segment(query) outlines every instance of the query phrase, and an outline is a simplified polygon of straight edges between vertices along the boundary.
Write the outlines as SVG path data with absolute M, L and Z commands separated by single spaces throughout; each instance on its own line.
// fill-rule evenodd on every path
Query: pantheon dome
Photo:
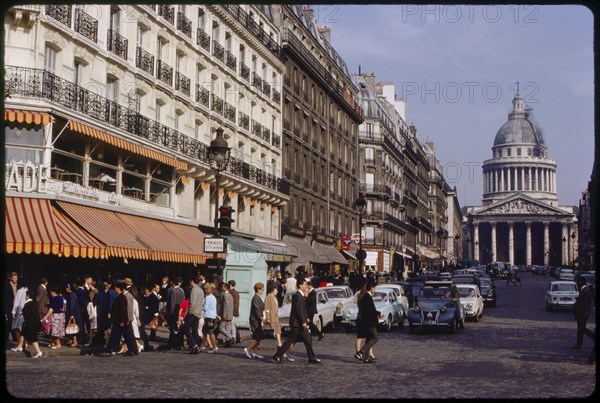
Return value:
M 556 163 L 547 157 L 547 151 L 542 132 L 533 119 L 532 110 L 526 107 L 517 87 L 517 92 L 512 102 L 513 107 L 508 116 L 508 120 L 501 127 L 496 134 L 492 148 L 492 158 L 483 162 L 484 187 L 482 204 L 488 205 L 508 197 L 516 193 L 522 193 L 553 206 L 558 206 L 558 199 L 556 193 Z

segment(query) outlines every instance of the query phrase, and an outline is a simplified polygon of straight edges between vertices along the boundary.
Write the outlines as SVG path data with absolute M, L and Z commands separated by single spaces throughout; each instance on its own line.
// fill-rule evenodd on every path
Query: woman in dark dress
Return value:
M 368 280 L 366 284 L 366 292 L 357 298 L 358 302 L 359 314 L 361 318 L 362 324 L 366 330 L 366 337 L 365 344 L 357 353 L 364 363 L 372 363 L 375 361 L 369 356 L 369 352 L 378 340 L 377 333 L 377 327 L 379 323 L 378 318 L 383 316 L 382 312 L 377 311 L 372 297 L 374 293 L 374 288 L 375 284 Z
M 24 320 L 21 331 L 21 334 L 27 342 L 33 346 L 36 352 L 37 353 L 31 357 L 36 358 L 42 357 L 42 353 L 39 347 L 38 338 L 38 334 L 41 329 L 41 322 L 36 302 L 32 300 L 31 292 L 27 289 L 26 294 L 26 302 L 22 309 L 22 313 Z
M 49 290 L 51 295 L 48 312 L 42 320 L 42 322 L 49 320 L 51 321 L 50 332 L 52 339 L 50 346 L 51 349 L 57 349 L 61 348 L 61 338 L 65 336 L 65 325 L 64 302 L 63 297 L 60 295 L 57 287 L 53 287 Z
M 66 288 L 67 296 L 67 304 L 66 317 L 67 323 L 72 316 L 80 330 L 83 329 L 83 322 L 81 316 L 77 295 L 74 291 L 74 286 L 67 284 Z M 73 337 L 66 344 L 72 347 L 78 347 L 77 336 L 82 332 L 68 337 Z

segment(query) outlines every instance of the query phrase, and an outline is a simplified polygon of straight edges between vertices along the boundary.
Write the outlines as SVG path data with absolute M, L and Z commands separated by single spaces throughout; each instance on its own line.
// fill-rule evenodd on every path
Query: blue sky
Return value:
M 594 149 L 593 15 L 586 7 L 574 5 L 559 6 L 389 5 L 314 5 L 319 25 L 331 28 L 331 42 L 348 66 L 350 73 L 357 73 L 359 64 L 363 73 L 375 73 L 378 81 L 393 81 L 396 85 L 396 94 L 407 99 L 407 123 L 416 125 L 421 139 L 431 139 L 434 143 L 448 183 L 457 188 L 460 205 L 480 205 L 482 193 L 482 161 L 491 158 L 491 149 L 496 132 L 506 121 L 515 89 L 515 82 L 519 80 L 521 95 L 533 110 L 536 119 L 544 132 L 549 157 L 557 162 L 557 178 L 558 194 L 561 205 L 577 205 L 582 192 L 586 187 L 592 170 Z

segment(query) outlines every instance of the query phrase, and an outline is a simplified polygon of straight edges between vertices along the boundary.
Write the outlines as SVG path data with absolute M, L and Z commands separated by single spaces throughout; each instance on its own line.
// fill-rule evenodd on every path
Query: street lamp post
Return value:
M 459 248 L 458 248 L 460 237 L 457 232 L 454 237 L 454 251 L 455 261 L 455 266 L 458 262 L 459 258 Z
M 562 264 L 563 266 L 567 264 L 566 263 L 565 257 L 566 253 L 565 253 L 567 248 L 566 241 L 567 243 L 567 239 L 564 235 L 562 239 L 563 243 L 563 247 L 562 260 Z
M 471 260 L 471 256 L 470 245 L 471 241 L 470 237 L 467 237 L 466 241 L 467 245 L 467 259 Z
M 223 136 L 223 129 L 220 127 L 216 129 L 216 137 L 211 141 L 210 145 L 207 149 L 207 157 L 210 168 L 215 174 L 215 202 L 214 225 L 214 236 L 218 238 L 220 236 L 218 227 L 219 197 L 219 189 L 221 172 L 227 169 L 230 159 L 230 148 Z M 217 273 L 220 269 L 220 264 L 216 251 L 213 256 L 213 257 L 216 262 Z
M 367 203 L 362 194 L 359 194 L 359 198 L 355 201 L 354 206 L 359 216 L 358 226 L 359 232 L 359 249 L 356 254 L 357 258 L 359 262 L 359 272 L 362 274 L 364 271 L 363 264 L 365 260 L 366 256 L 366 252 L 362 248 L 362 217 L 366 209 Z
M 441 228 L 437 231 L 437 234 L 439 238 L 439 263 L 440 269 L 442 266 L 442 261 L 443 263 L 442 254 L 442 239 L 445 231 Z
M 571 246 L 570 246 L 568 255 L 569 257 L 569 263 L 574 265 L 575 261 L 575 241 L 576 235 L 574 231 L 573 231 L 571 235 L 572 243 L 571 241 Z M 572 249 L 572 254 L 571 252 Z
M 478 255 L 480 255 L 479 250 L 479 241 L 475 241 L 474 244 L 474 256 L 478 256 L 479 258 L 483 257 Z M 477 251 L 477 254 L 475 254 L 475 251 Z M 484 259 L 479 259 L 482 260 Z M 475 257 L 474 258 L 475 260 Z

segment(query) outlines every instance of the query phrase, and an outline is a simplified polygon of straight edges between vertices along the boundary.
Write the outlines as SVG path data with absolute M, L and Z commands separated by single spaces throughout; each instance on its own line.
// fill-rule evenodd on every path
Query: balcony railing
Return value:
M 248 131 L 249 131 L 249 129 L 250 119 L 248 115 L 240 111 L 239 114 L 239 121 L 238 125 Z
M 234 72 L 236 72 L 237 63 L 237 59 L 229 50 L 225 51 L 226 58 L 225 59 L 225 63 L 228 68 Z
M 258 89 L 258 90 L 262 90 L 262 78 L 256 73 L 252 73 L 252 85 Z
M 203 31 L 202 29 L 198 28 L 197 33 L 197 44 L 208 52 L 210 52 L 210 35 Z
M 277 103 L 280 103 L 281 99 L 281 94 L 274 88 L 273 87 L 272 94 L 272 100 Z
M 109 51 L 126 60 L 127 60 L 128 46 L 128 40 L 124 37 L 114 31 L 109 29 L 108 31 L 107 46 L 108 51 Z
M 252 121 L 252 134 L 256 135 L 256 136 L 260 137 L 262 128 L 262 126 L 260 123 L 253 120 Z
M 199 162 L 207 163 L 206 145 L 180 132 L 142 115 L 136 111 L 118 104 L 44 70 L 12 66 L 5 66 L 5 94 L 10 94 L 12 98 L 21 97 L 30 97 L 38 100 L 42 99 L 92 118 L 98 120 L 99 124 L 107 124 L 126 131 L 134 135 L 147 140 L 162 148 L 181 154 Z M 286 181 L 236 158 L 232 156 L 230 164 L 227 170 L 231 175 L 245 179 L 272 190 L 289 196 L 289 185 Z
M 213 39 L 213 51 L 212 53 L 215 58 L 222 62 L 224 62 L 224 49 L 222 45 L 217 41 Z
M 197 102 L 203 105 L 208 108 L 209 106 L 209 99 L 210 99 L 209 95 L 210 95 L 208 90 L 200 85 L 201 84 L 196 84 L 196 102 Z
M 189 78 L 177 71 L 175 77 L 175 89 L 178 90 L 188 96 L 190 96 L 190 91 L 191 81 Z
M 154 75 L 154 56 L 148 52 L 143 49 L 143 48 L 138 45 L 136 55 L 136 66 L 151 75 Z
M 274 133 L 273 132 L 272 139 L 272 145 L 277 148 L 281 148 L 281 137 L 278 135 Z
M 379 193 L 387 195 L 391 197 L 392 192 L 390 187 L 386 185 L 371 184 L 367 184 L 361 183 L 360 186 L 360 190 L 361 192 L 370 193 Z
M 263 126 L 262 133 L 260 137 L 267 142 L 270 142 L 271 138 L 270 140 L 271 130 Z
M 240 76 L 247 81 L 249 81 L 250 75 L 250 68 L 247 66 L 242 62 L 240 62 Z
M 157 78 L 167 84 L 171 86 L 173 85 L 173 68 L 162 61 L 158 59 L 157 64 Z
M 97 42 L 98 21 L 83 11 L 82 9 L 76 8 L 75 11 L 75 23 L 74 27 L 75 31 L 81 34 L 94 42 Z
M 224 101 L 224 114 L 225 118 L 234 123 L 235 123 L 236 113 L 236 108 L 232 105 Z
M 68 5 L 46 5 L 45 8 L 46 15 L 67 26 L 67 27 L 71 27 L 72 6 Z
M 168 21 L 169 23 L 174 24 L 174 7 L 169 5 L 164 4 L 160 4 L 158 10 L 158 14 Z
M 191 38 L 192 27 L 192 23 L 191 20 L 186 17 L 182 12 L 178 12 L 177 15 L 177 29 L 179 30 L 187 36 Z
M 212 101 L 211 104 L 211 110 L 223 115 L 224 110 L 223 99 L 214 94 L 211 94 Z
M 270 97 L 271 87 L 272 86 L 265 81 L 263 83 L 262 92 L 268 97 Z

